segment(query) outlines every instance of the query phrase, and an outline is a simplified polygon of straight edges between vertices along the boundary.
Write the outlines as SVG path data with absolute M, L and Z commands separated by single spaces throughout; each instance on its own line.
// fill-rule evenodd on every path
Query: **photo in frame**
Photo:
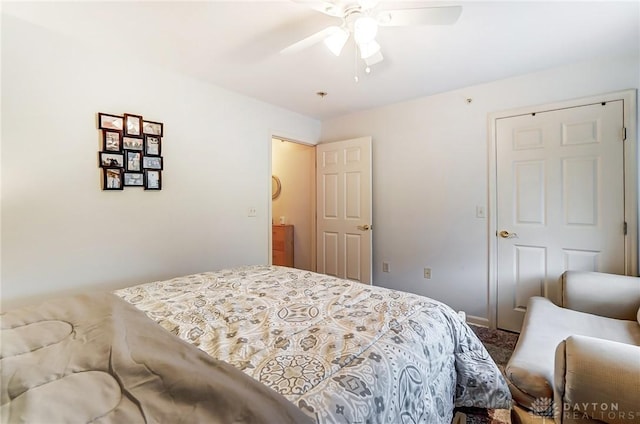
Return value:
M 123 172 L 122 168 L 103 168 L 103 190 L 123 190 Z
M 123 137 L 123 148 L 129 150 L 138 150 L 142 151 L 143 149 L 143 138 L 131 137 Z
M 137 186 L 141 187 L 144 186 L 144 175 L 143 173 L 131 172 L 125 172 L 124 175 L 124 186 Z
M 109 167 L 118 167 L 122 168 L 124 165 L 124 154 L 122 153 L 103 152 L 99 152 L 99 166 L 104 168 Z
M 104 129 L 103 132 L 103 151 L 122 152 L 122 131 Z
M 142 116 L 125 113 L 124 116 L 124 136 L 142 136 L 142 124 L 143 120 Z
M 149 169 L 162 170 L 163 168 L 163 164 L 162 157 L 143 156 L 143 160 L 142 167 L 145 169 Z
M 122 116 L 115 115 L 103 113 L 98 113 L 98 125 L 100 129 L 107 130 L 111 130 L 122 131 L 124 128 L 124 120 Z
M 144 134 L 153 135 L 161 137 L 163 136 L 163 123 L 151 121 L 143 121 L 143 132 Z
M 138 151 L 125 150 L 125 170 L 128 172 L 142 172 L 141 160 L 142 162 L 142 153 Z
M 161 190 L 161 171 L 157 170 L 148 170 L 148 169 L 144 171 L 144 190 Z
M 161 156 L 161 138 L 158 136 L 145 134 L 145 143 L 144 154 L 150 156 Z

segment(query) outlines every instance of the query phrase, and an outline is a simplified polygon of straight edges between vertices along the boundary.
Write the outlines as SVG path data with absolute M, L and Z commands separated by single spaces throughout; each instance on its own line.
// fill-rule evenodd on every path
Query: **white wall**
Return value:
M 488 220 L 476 218 L 476 205 L 488 207 L 488 150 L 488 113 L 514 108 L 582 97 L 625 89 L 640 87 L 640 67 L 638 56 L 580 64 L 480 85 L 349 115 L 323 122 L 322 131 L 323 142 L 369 135 L 373 137 L 374 284 L 430 296 L 481 320 L 488 318 Z M 432 280 L 423 279 L 423 267 L 432 267 Z M 390 273 L 381 272 L 383 260 L 390 263 Z
M 44 297 L 98 287 L 106 289 L 233 265 L 268 262 L 269 152 L 272 134 L 313 143 L 319 139 L 320 122 L 191 79 L 118 57 L 116 52 L 101 52 L 3 14 L 2 25 L 1 285 L 3 306 L 15 305 Z M 487 220 L 475 218 L 475 207 L 487 203 L 487 114 L 494 111 L 640 87 L 638 57 L 582 64 L 471 87 L 322 122 L 322 140 L 330 141 L 372 134 L 374 154 L 374 278 L 375 284 L 426 294 L 478 317 L 487 317 Z M 95 126 L 95 112 L 136 113 L 165 123 L 163 191 L 153 193 L 131 188 L 118 192 L 100 192 L 100 172 L 96 164 L 100 138 Z M 433 268 L 433 279 L 424 281 L 421 269 L 427 265 Z M 258 218 L 251 219 L 246 216 L 249 205 L 258 208 Z M 391 262 L 391 274 L 381 273 L 381 261 Z
M 4 14 L 2 20 L 2 307 L 13 306 L 51 296 L 97 288 L 106 289 L 236 265 L 268 263 L 270 171 L 268 157 L 274 132 L 312 143 L 319 139 L 320 122 L 207 84 L 119 57 L 117 48 L 105 53 Z M 97 154 L 101 144 L 95 118 L 97 112 L 138 114 L 165 124 L 162 151 L 164 157 L 163 190 L 157 192 L 128 187 L 123 191 L 101 191 Z M 257 218 L 248 218 L 248 207 L 257 207 Z
M 313 219 L 315 215 L 315 147 L 307 145 L 274 139 L 272 146 L 272 173 L 281 179 L 282 190 L 280 196 L 272 202 L 273 220 L 276 225 L 280 222 L 280 217 L 284 216 L 287 224 L 294 225 L 294 266 L 299 269 L 314 270 L 315 262 L 313 256 L 315 250 L 311 247 L 314 240 L 315 223 Z

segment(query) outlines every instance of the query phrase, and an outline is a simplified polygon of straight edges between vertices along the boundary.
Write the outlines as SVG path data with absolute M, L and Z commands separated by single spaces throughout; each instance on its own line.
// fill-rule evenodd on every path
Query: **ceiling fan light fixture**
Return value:
M 356 19 L 354 26 L 354 36 L 355 40 L 358 45 L 369 43 L 374 41 L 377 34 L 378 29 L 378 25 L 377 21 L 373 18 L 368 16 L 364 16 Z
M 384 59 L 381 52 L 378 51 L 376 54 L 365 59 L 363 59 L 368 68 L 374 65 L 383 61 Z
M 349 37 L 349 33 L 346 29 L 337 27 L 333 27 L 328 36 L 324 40 L 325 45 L 335 56 L 339 56 Z
M 360 55 L 362 59 L 366 59 L 371 57 L 380 52 L 380 45 L 375 41 L 370 41 L 372 42 L 358 44 L 358 46 L 360 50 Z
M 379 50 L 378 52 L 367 58 L 363 60 L 367 66 L 368 67 L 372 66 L 383 61 L 383 56 L 382 54 Z

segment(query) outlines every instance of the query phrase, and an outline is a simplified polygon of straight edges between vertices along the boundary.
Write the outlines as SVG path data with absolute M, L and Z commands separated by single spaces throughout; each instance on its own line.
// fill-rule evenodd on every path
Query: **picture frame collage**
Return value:
M 126 187 L 142 187 L 146 190 L 162 190 L 162 182 L 163 158 L 161 150 L 164 124 L 160 122 L 146 120 L 140 115 L 126 113 L 119 115 L 98 112 L 98 127 L 101 131 L 101 149 L 98 154 L 98 163 L 102 171 L 102 190 L 122 190 Z

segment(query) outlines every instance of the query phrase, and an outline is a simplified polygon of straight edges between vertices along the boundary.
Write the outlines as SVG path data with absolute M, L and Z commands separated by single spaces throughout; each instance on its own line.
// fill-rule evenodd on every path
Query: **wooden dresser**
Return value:
M 294 225 L 272 225 L 272 261 L 273 265 L 278 265 L 292 267 L 294 266 Z

